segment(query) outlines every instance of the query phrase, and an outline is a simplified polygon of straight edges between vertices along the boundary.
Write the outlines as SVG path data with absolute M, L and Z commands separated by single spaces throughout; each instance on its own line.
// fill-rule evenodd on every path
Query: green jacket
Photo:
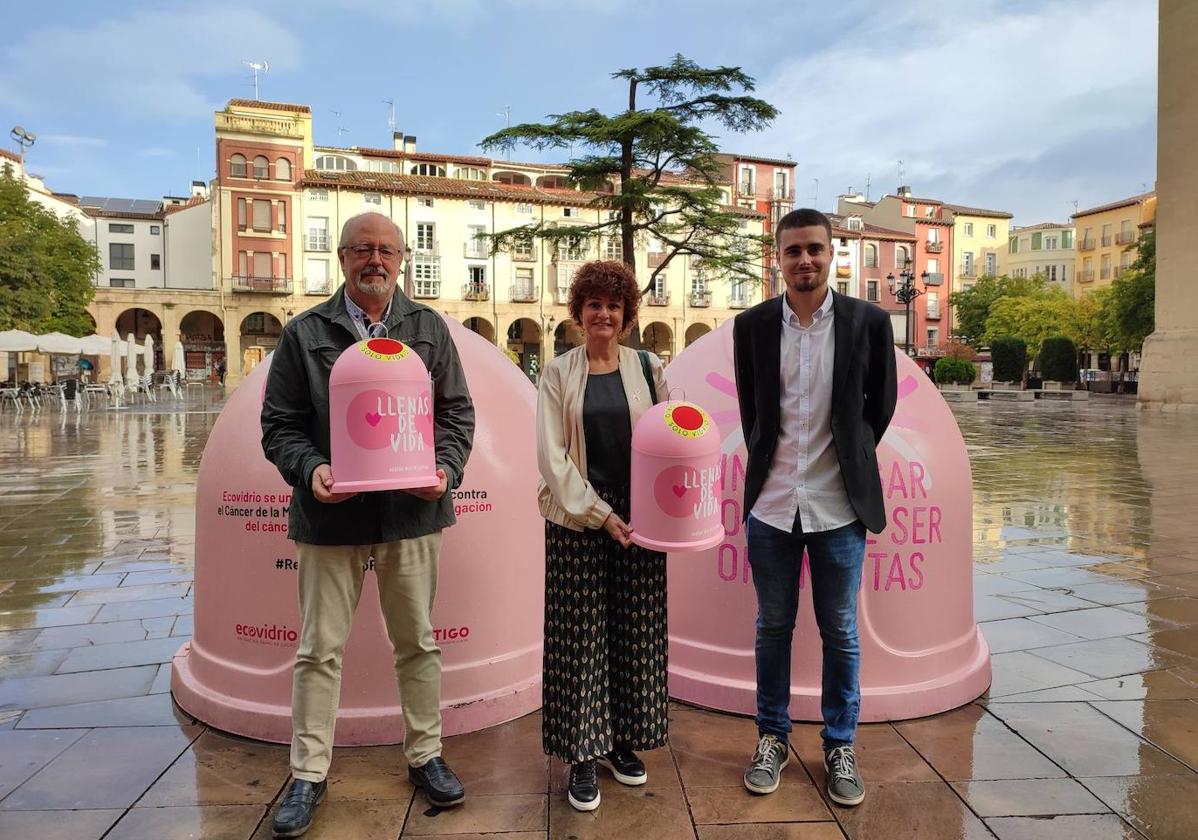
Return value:
M 295 492 L 289 513 L 288 536 L 293 541 L 323 545 L 368 545 L 427 535 L 455 523 L 450 491 L 433 503 L 399 490 L 366 492 L 338 504 L 318 503 L 311 490 L 312 472 L 321 464 L 330 462 L 329 374 L 336 359 L 360 338 L 347 311 L 342 286 L 327 300 L 293 318 L 284 329 L 270 363 L 261 416 L 263 451 Z M 429 308 L 412 302 L 397 288 L 386 323 L 387 335 L 412 347 L 428 368 L 434 383 L 434 440 L 437 466 L 446 472 L 449 491 L 459 486 L 472 445 L 475 422 L 474 409 L 455 345 L 441 316 Z

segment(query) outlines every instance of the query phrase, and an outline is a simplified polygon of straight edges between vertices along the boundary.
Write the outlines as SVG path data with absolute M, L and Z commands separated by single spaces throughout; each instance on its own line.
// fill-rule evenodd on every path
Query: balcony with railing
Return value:
M 535 262 L 538 257 L 538 249 L 534 246 L 530 244 L 523 246 L 514 246 L 511 251 L 511 260 L 521 262 Z
M 510 301 L 520 303 L 534 303 L 538 301 L 540 296 L 540 289 L 537 285 L 517 284 L 511 287 L 510 292 Z
M 755 182 L 745 180 L 741 180 L 738 184 L 738 196 L 744 198 L 751 198 L 755 197 Z
M 1084 238 L 1079 241 L 1078 246 L 1080 251 L 1091 251 L 1095 249 L 1096 245 L 1096 240 L 1092 238 Z
M 1112 270 L 1110 266 L 1105 266 L 1100 269 L 1100 279 L 1105 280 L 1110 280 L 1112 277 Z
M 306 237 L 305 245 L 305 249 L 309 251 L 330 251 L 330 243 L 329 236 L 327 231 L 319 231 L 309 230 Z
M 944 277 L 943 273 L 935 272 L 929 272 L 920 276 L 922 278 L 926 286 L 939 286 L 944 284 Z
M 942 253 L 944 246 L 943 242 L 939 241 L 929 241 L 926 242 L 926 250 L 928 253 L 937 254 Z
M 1125 246 L 1134 243 L 1136 240 L 1136 235 L 1134 231 L 1122 231 L 1116 235 L 1115 241 L 1117 245 Z
M 706 308 L 711 306 L 712 300 L 712 292 L 703 290 L 691 290 L 689 297 L 689 306 L 697 308 Z
M 959 275 L 964 278 L 966 277 L 971 278 L 976 277 L 976 266 L 971 263 L 963 263 L 959 269 Z
M 232 279 L 232 287 L 234 292 L 242 292 L 285 295 L 292 294 L 292 277 L 277 277 L 234 275 Z
M 554 303 L 558 305 L 565 306 L 568 304 L 569 292 L 569 285 L 556 285 L 554 288 Z
M 727 300 L 728 309 L 746 309 L 750 306 L 749 299 L 749 293 L 746 291 L 734 291 L 729 294 Z
M 670 294 L 667 292 L 653 292 L 646 296 L 645 300 L 647 305 L 661 307 L 670 305 Z
M 412 252 L 414 256 L 436 257 L 440 257 L 439 241 L 425 241 L 419 242 L 412 247 Z
M 478 302 L 486 301 L 490 299 L 490 291 L 489 287 L 485 282 L 481 283 L 477 282 L 466 282 L 462 288 L 462 300 Z
M 1112 246 L 1112 237 L 1109 233 L 1101 236 L 1101 246 L 1105 248 Z
M 941 316 L 941 312 L 939 302 L 928 302 L 926 310 L 926 318 L 930 320 L 938 320 Z
M 1076 278 L 1078 282 L 1085 283 L 1093 282 L 1095 278 L 1095 272 L 1091 269 L 1084 269 L 1076 272 Z
M 463 249 L 464 257 L 470 259 L 486 259 L 490 257 L 489 248 L 489 244 L 487 240 L 472 239 L 465 242 Z

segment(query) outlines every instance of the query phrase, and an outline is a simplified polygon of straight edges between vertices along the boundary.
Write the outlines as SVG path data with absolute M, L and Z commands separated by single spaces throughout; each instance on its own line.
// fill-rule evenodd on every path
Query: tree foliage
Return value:
M 1041 276 L 1026 278 L 1003 276 L 982 276 L 971 289 L 954 292 L 949 297 L 955 316 L 955 325 L 952 334 L 976 349 L 980 349 L 986 345 L 987 323 L 991 308 L 997 301 L 1008 298 L 1033 295 L 1047 291 L 1047 281 Z
M 1155 330 L 1155 232 L 1151 230 L 1146 232 L 1136 245 L 1129 246 L 1129 250 L 1138 246 L 1138 255 L 1127 271 L 1115 280 L 1110 288 L 1108 321 L 1113 332 L 1116 348 L 1123 351 L 1140 352 L 1144 339 Z
M 993 380 L 1000 382 L 1021 382 L 1027 365 L 1027 346 L 1021 339 L 1004 335 L 991 341 L 991 353 L 993 369 Z
M 1063 336 L 1051 336 L 1044 341 L 1039 354 L 1039 369 L 1043 379 L 1051 381 L 1068 382 L 1076 381 L 1078 372 L 1077 359 L 1078 354 L 1076 346 L 1070 338 Z
M 1072 314 L 1075 307 L 1074 300 L 1058 288 L 1045 288 L 1028 294 L 1000 298 L 991 305 L 983 338 L 992 345 L 994 340 L 1000 337 L 1009 336 L 1021 339 L 1033 356 L 1038 355 L 1045 338 L 1070 332 L 1072 325 Z
M 94 295 L 93 277 L 101 268 L 100 259 L 93 244 L 84 239 L 73 220 L 59 217 L 29 198 L 23 184 L 12 175 L 11 167 L 6 167 L 0 175 L 0 329 L 22 329 L 36 333 L 57 331 L 81 337 L 92 332 L 92 322 L 85 308 Z
M 491 234 L 492 248 L 503 251 L 536 238 L 552 246 L 575 246 L 582 240 L 619 236 L 623 261 L 632 268 L 637 241 L 652 237 L 663 244 L 663 259 L 650 271 L 646 291 L 676 256 L 685 255 L 698 259 L 712 274 L 744 279 L 758 278 L 761 253 L 769 244 L 766 237 L 747 235 L 740 227 L 744 214 L 723 206 L 720 185 L 723 176 L 716 143 L 704 127 L 713 123 L 733 132 L 757 131 L 768 126 L 777 114 L 776 108 L 747 94 L 754 90 L 755 81 L 738 67 L 705 68 L 678 54 L 669 65 L 620 70 L 611 77 L 628 84 L 628 109 L 611 115 L 592 109 L 550 115 L 547 122 L 515 125 L 487 137 L 479 145 L 486 150 L 508 150 L 520 144 L 539 150 L 580 147 L 582 154 L 567 163 L 569 181 L 583 190 L 597 193 L 589 206 L 602 211 L 596 223 L 558 225 L 542 222 Z M 619 182 L 615 192 L 606 192 L 614 181 Z

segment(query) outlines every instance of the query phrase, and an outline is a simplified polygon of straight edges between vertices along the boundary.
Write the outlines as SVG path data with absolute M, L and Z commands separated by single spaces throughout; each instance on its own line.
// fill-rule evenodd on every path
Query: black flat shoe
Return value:
M 323 780 L 317 783 L 296 779 L 291 784 L 273 821 L 273 838 L 292 838 L 300 836 L 308 830 L 311 824 L 315 809 L 324 798 L 327 788 L 327 782 Z
M 409 767 L 409 780 L 418 788 L 423 791 L 431 804 L 440 807 L 449 807 L 462 803 L 465 797 L 463 785 L 441 756 L 436 756 L 420 767 Z
M 617 747 L 597 760 L 599 764 L 611 771 L 616 780 L 625 785 L 634 786 L 644 785 L 647 781 L 647 773 L 644 764 L 633 751 L 621 747 Z
M 571 806 L 580 812 L 592 811 L 599 807 L 601 801 L 596 772 L 596 761 L 592 759 L 571 765 L 568 788 L 568 800 Z

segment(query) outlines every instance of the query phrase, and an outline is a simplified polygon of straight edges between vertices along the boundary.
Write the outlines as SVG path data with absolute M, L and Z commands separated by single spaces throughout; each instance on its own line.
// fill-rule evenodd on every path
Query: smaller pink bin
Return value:
M 640 417 L 633 431 L 631 470 L 631 541 L 645 548 L 666 552 L 704 551 L 718 545 L 725 537 L 721 514 L 720 482 L 721 458 L 719 430 L 705 410 L 690 402 L 664 402 L 653 406 Z
M 379 491 L 437 485 L 433 431 L 433 399 L 430 378 L 424 363 L 411 347 L 391 338 L 370 338 L 347 348 L 335 363 L 330 375 L 331 470 L 334 478 L 333 492 Z

